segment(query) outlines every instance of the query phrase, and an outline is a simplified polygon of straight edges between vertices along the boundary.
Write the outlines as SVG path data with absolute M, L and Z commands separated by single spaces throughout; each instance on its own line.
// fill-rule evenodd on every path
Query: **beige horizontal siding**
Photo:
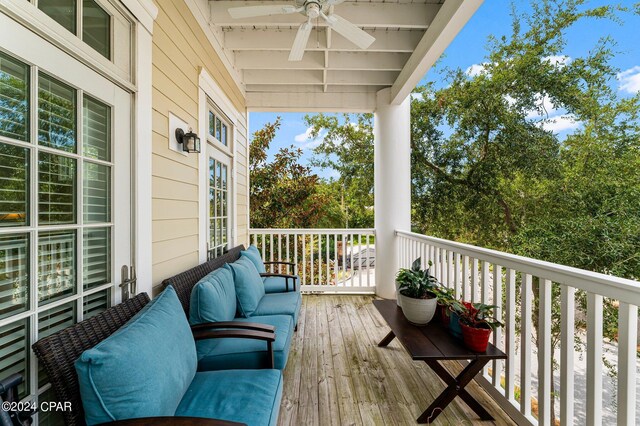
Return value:
M 153 92 L 152 131 L 152 145 L 153 273 L 154 293 L 156 293 L 162 280 L 197 265 L 199 256 L 198 251 L 201 239 L 208 236 L 199 235 L 199 156 L 192 154 L 185 156 L 170 149 L 169 144 L 168 126 L 170 113 L 176 115 L 194 129 L 198 129 L 199 105 L 199 75 L 202 67 L 208 72 L 231 101 L 242 117 L 237 129 L 235 147 L 237 186 L 236 206 L 237 241 L 244 244 L 248 238 L 247 216 L 248 208 L 245 100 L 201 29 L 195 23 L 195 19 L 183 0 L 156 1 L 159 13 L 154 25 L 152 55 L 153 59 L 152 78 Z

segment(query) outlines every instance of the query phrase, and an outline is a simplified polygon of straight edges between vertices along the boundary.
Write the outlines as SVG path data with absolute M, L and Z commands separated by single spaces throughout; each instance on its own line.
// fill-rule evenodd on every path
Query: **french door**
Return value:
M 131 95 L 100 75 L 0 13 L 0 26 L 9 27 L 13 36 L 9 39 L 0 38 L 0 378 L 19 372 L 26 378 L 19 395 L 44 400 L 52 398 L 46 375 L 38 366 L 30 348 L 32 343 L 73 323 L 97 314 L 119 300 L 120 266 L 131 264 L 131 204 L 130 200 Z M 52 421 L 50 413 L 41 413 L 39 422 Z
M 228 155 L 210 144 L 207 144 L 208 166 L 209 222 L 209 230 L 208 253 L 209 258 L 214 258 L 220 256 L 226 250 L 231 239 L 231 226 L 230 199 L 232 186 L 231 181 L 232 176 L 231 169 L 231 160 Z

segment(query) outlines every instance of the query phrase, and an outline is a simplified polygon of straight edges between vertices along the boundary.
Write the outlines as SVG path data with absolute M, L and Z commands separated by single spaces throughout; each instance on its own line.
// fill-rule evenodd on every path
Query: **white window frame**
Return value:
M 241 114 L 207 71 L 203 68 L 200 72 L 199 81 L 199 122 L 198 131 L 200 135 L 207 135 L 201 139 L 208 141 L 206 145 L 209 145 L 229 156 L 231 169 L 230 171 L 231 183 L 229 190 L 228 211 L 229 222 L 228 226 L 231 231 L 229 238 L 229 247 L 235 246 L 237 237 L 237 210 L 235 205 L 237 197 L 236 160 L 235 151 L 238 125 L 242 118 Z M 208 183 L 209 163 L 209 155 L 206 146 L 202 150 L 199 160 L 199 192 L 200 196 L 199 219 L 199 259 L 201 263 L 207 261 L 207 248 L 209 237 Z M 215 109 L 222 114 L 221 118 L 226 118 L 229 127 L 228 142 L 227 148 L 216 139 L 208 136 L 208 122 L 210 103 L 214 103 Z

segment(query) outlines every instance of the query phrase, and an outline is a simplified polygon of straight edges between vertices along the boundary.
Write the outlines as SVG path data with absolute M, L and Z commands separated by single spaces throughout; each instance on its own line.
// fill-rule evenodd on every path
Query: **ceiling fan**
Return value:
M 374 42 L 375 38 L 345 19 L 331 11 L 331 7 L 341 3 L 346 0 L 296 0 L 297 5 L 266 5 L 229 8 L 228 12 L 232 18 L 237 19 L 266 16 L 299 13 L 308 18 L 306 22 L 301 25 L 298 30 L 288 59 L 290 61 L 301 61 L 313 27 L 312 20 L 321 17 L 329 27 L 362 49 L 366 49 Z

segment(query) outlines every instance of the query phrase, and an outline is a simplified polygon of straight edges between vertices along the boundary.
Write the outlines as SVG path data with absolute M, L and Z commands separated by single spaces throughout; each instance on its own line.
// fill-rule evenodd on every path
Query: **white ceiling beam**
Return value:
M 363 93 L 293 93 L 284 91 L 280 93 L 261 93 L 251 92 L 247 93 L 247 107 L 249 111 L 279 112 L 373 112 L 376 106 L 376 96 L 375 92 Z
M 320 93 L 324 92 L 333 93 L 375 93 L 386 86 L 353 85 L 282 85 L 260 84 L 258 85 L 247 85 L 246 88 L 247 92 L 272 92 L 281 93 L 285 92 L 298 93 Z
M 368 71 L 364 72 L 360 71 L 329 71 L 327 77 L 327 85 L 362 85 L 385 86 L 391 86 L 398 76 L 398 72 L 388 71 Z
M 410 54 L 390 52 L 385 53 L 375 52 L 352 52 L 306 51 L 301 61 L 288 61 L 289 52 L 285 51 L 235 51 L 235 66 L 239 69 L 253 69 L 276 70 L 298 69 L 319 70 L 327 69 L 332 70 L 377 71 L 401 71 Z
M 224 45 L 226 49 L 235 51 L 244 50 L 279 50 L 290 51 L 297 29 L 234 29 L 224 31 Z M 366 51 L 370 52 L 404 52 L 409 53 L 413 52 L 423 36 L 424 31 L 414 30 L 387 31 L 379 30 L 370 30 L 365 31 L 377 39 Z M 324 28 L 317 32 L 314 28 L 307 44 L 306 50 L 327 50 L 326 37 Z M 333 31 L 331 37 L 331 51 L 361 51 L 355 45 Z
M 335 13 L 360 27 L 403 28 L 409 28 L 426 29 L 433 20 L 438 12 L 440 5 L 434 4 L 406 3 L 364 3 L 346 2 L 339 5 L 335 8 Z M 211 1 L 211 22 L 216 25 L 223 26 L 257 26 L 298 25 L 306 21 L 306 17 L 299 13 L 239 19 L 233 19 L 227 9 L 234 7 L 274 5 L 274 1 Z M 317 22 L 322 26 L 326 26 L 325 21 L 321 19 Z
M 248 85 L 255 84 L 295 85 L 323 84 L 323 75 L 322 71 L 312 70 L 243 70 L 244 83 Z
M 427 30 L 391 89 L 391 103 L 397 105 L 403 102 L 429 70 L 441 56 L 459 32 L 482 4 L 484 0 L 446 0 L 431 25 Z

